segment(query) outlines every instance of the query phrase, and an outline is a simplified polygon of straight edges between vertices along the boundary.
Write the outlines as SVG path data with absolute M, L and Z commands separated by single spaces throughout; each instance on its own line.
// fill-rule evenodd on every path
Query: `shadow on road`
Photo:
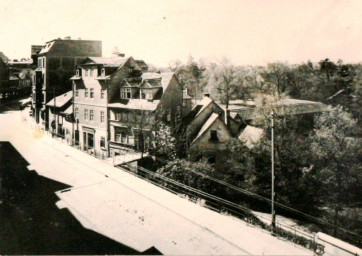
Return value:
M 73 217 L 67 209 L 59 210 L 55 204 L 58 199 L 54 193 L 56 191 L 67 188 L 69 186 L 54 181 L 38 175 L 33 171 L 28 171 L 27 167 L 29 164 L 13 146 L 8 142 L 0 142 L 0 254 L 117 254 L 140 254 L 140 253 L 128 247 L 82 227 L 78 221 Z M 157 253 L 151 250 L 150 253 Z

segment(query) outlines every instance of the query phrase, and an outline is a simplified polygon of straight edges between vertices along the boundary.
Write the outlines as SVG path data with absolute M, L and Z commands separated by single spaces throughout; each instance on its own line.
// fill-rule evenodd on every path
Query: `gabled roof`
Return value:
M 144 81 L 140 84 L 140 86 L 138 87 L 143 88 L 141 87 L 146 88 L 144 87 L 151 88 L 161 88 L 162 86 L 162 80 L 160 79 L 150 79 L 146 80 L 142 80 Z
M 52 107 L 56 106 L 54 107 L 62 107 L 66 104 L 71 100 L 72 100 L 73 94 L 72 90 L 67 92 L 59 96 L 55 97 L 56 98 L 51 100 L 45 105 Z M 54 101 L 55 99 L 55 103 Z
M 238 137 L 239 140 L 241 141 L 250 149 L 254 147 L 256 143 L 258 143 L 264 135 L 265 134 L 263 129 L 248 125 L 247 125 L 243 131 L 242 131 Z
M 105 67 L 119 67 L 125 64 L 130 57 L 107 57 L 109 58 L 101 57 L 88 57 L 86 60 L 81 63 L 81 65 L 101 65 Z M 90 61 L 93 63 L 86 63 Z
M 195 105 L 191 110 L 183 119 L 183 123 L 186 125 L 190 124 L 203 110 L 213 102 L 215 102 L 209 97 L 205 97 Z
M 4 62 L 6 63 L 11 60 L 2 52 L 0 52 L 0 59 Z
M 196 115 L 197 116 L 211 103 L 214 101 L 209 97 L 204 97 L 193 109 L 198 105 L 202 106 Z
M 142 79 L 144 80 L 148 80 L 161 79 L 161 85 L 164 91 L 166 90 L 170 82 L 174 75 L 174 72 L 156 73 L 152 72 L 142 73 Z
M 209 118 L 204 124 L 195 138 L 192 142 L 193 143 L 194 143 L 204 134 L 208 131 L 211 126 L 215 123 L 217 119 L 219 119 L 219 114 L 213 113 Z M 220 120 L 225 126 L 227 129 L 227 127 L 222 120 Z
M 53 46 L 55 41 L 51 41 L 53 42 L 48 42 L 41 50 L 39 53 L 39 55 L 42 54 L 49 52 L 49 51 L 52 47 Z

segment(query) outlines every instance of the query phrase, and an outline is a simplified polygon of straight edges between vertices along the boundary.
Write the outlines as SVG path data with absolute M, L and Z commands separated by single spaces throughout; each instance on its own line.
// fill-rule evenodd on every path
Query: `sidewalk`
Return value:
M 86 227 L 122 243 L 141 251 L 153 245 L 164 254 L 201 254 L 205 255 L 218 254 L 233 254 L 243 255 L 247 254 L 302 255 L 313 255 L 312 252 L 290 242 L 280 240 L 272 236 L 266 231 L 254 226 L 250 226 L 241 220 L 209 210 L 149 183 L 117 168 L 113 167 L 111 163 L 93 157 L 67 145 L 44 134 L 40 137 L 34 136 L 34 131 L 28 126 L 21 125 L 12 131 L 11 141 L 14 145 L 30 163 L 32 168 L 39 174 L 75 187 L 69 190 L 56 192 L 61 201 L 56 204 L 60 207 L 67 207 L 80 222 Z

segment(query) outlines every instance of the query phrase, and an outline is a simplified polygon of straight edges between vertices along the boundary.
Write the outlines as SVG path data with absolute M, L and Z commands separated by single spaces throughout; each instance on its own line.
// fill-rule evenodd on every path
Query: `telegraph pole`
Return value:
M 274 172 L 274 116 L 275 114 L 273 109 L 272 108 L 271 115 L 271 170 L 272 174 L 271 179 L 271 213 L 272 221 L 271 223 L 272 227 L 272 231 L 274 231 L 275 225 L 275 219 L 274 200 L 274 195 L 275 197 L 274 188 L 274 181 L 275 177 Z
M 56 107 L 56 98 L 55 85 L 54 88 L 54 107 L 53 112 L 54 110 L 53 114 L 54 112 L 54 121 L 53 119 L 54 123 L 53 135 L 55 138 L 56 134 L 56 113 L 55 115 Z

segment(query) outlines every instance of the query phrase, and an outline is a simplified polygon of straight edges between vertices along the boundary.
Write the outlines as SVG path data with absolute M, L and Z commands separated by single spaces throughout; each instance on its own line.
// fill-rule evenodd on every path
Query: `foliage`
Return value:
M 155 154 L 156 156 L 168 159 L 175 159 L 176 155 L 176 140 L 172 133 L 171 128 L 162 122 L 157 125 L 157 130 L 156 128 L 154 139 L 153 139 L 155 147 Z
M 314 134 L 311 135 L 311 159 L 316 167 L 322 184 L 320 195 L 323 198 L 326 205 L 334 209 L 337 215 L 341 208 L 347 206 L 351 203 L 358 201 L 362 198 L 362 175 L 360 162 L 362 154 L 361 147 L 361 140 L 357 138 L 349 137 L 355 128 L 356 122 L 349 113 L 344 112 L 341 107 L 337 107 L 323 113 L 316 118 Z
M 215 194 L 216 190 L 215 186 L 212 186 L 212 182 L 208 179 L 201 175 L 196 174 L 195 172 L 204 174 L 208 175 L 212 175 L 214 173 L 214 169 L 205 161 L 193 162 L 188 161 L 184 159 L 176 159 L 166 164 L 164 167 L 157 170 L 157 173 L 186 185 L 199 189 L 212 194 Z

